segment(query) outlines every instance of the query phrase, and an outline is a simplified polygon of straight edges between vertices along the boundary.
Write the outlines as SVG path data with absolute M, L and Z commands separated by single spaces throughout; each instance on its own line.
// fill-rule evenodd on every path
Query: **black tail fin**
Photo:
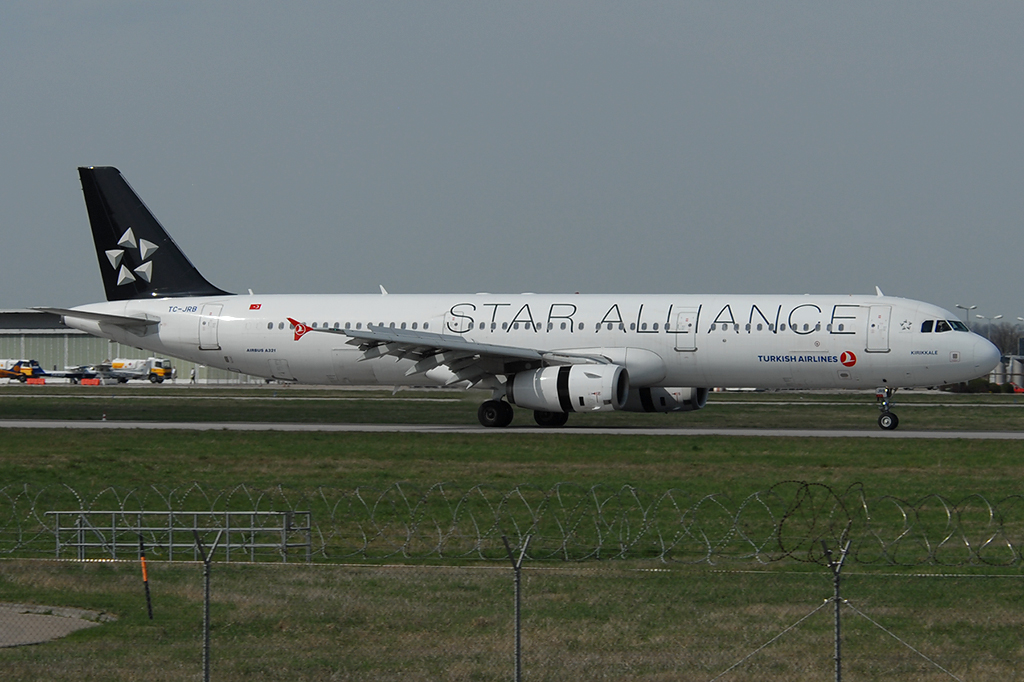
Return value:
M 144 298 L 162 297 L 219 295 L 228 293 L 210 284 L 191 263 L 128 184 L 117 169 L 112 167 L 79 167 L 79 171 L 107 299 L 111 301 Z

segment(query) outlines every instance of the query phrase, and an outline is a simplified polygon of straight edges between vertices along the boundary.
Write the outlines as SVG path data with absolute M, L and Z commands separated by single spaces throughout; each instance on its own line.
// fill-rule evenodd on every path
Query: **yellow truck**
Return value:
M 176 373 L 169 359 L 151 357 L 143 359 L 116 358 L 110 362 L 109 369 L 101 366 L 100 374 L 116 379 L 121 383 L 136 379 L 147 379 L 153 383 L 161 383 L 165 380 L 174 378 Z

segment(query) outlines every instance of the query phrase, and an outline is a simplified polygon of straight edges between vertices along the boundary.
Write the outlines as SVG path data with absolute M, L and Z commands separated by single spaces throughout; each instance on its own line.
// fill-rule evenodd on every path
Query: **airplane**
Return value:
M 685 412 L 704 408 L 710 387 L 757 387 L 767 389 L 878 389 L 881 429 L 894 430 L 900 422 L 892 409 L 896 389 L 957 384 L 988 373 L 1001 358 L 994 344 L 973 333 L 948 310 L 924 302 L 888 296 L 876 288 L 875 295 L 507 294 L 387 294 L 299 295 L 232 294 L 213 285 L 195 268 L 115 167 L 80 167 L 79 171 L 107 301 L 70 308 L 37 308 L 61 315 L 66 325 L 105 339 L 206 365 L 270 379 L 308 384 L 471 387 L 491 392 L 477 412 L 484 427 L 507 427 L 517 407 L 532 411 L 537 425 L 563 426 L 572 412 Z

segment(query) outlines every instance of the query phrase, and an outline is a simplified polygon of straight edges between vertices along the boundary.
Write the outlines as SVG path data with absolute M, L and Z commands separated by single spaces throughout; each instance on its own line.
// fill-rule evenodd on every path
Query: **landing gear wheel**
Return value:
M 878 426 L 884 430 L 894 430 L 897 428 L 899 421 L 897 415 L 886 411 L 881 414 L 878 419 Z
M 539 426 L 546 427 L 557 427 L 564 426 L 567 422 L 569 413 L 540 411 L 534 411 L 534 417 L 535 421 Z
M 876 390 L 876 398 L 878 401 L 878 406 L 881 413 L 878 419 L 878 424 L 881 429 L 886 430 L 893 430 L 897 428 L 899 421 L 897 416 L 890 411 L 893 404 L 893 396 L 895 395 L 897 388 L 889 386 L 881 387 Z
M 486 427 L 505 427 L 509 425 L 513 419 L 514 413 L 512 406 L 505 402 L 497 400 L 488 400 L 481 404 L 478 410 L 478 418 L 481 424 Z

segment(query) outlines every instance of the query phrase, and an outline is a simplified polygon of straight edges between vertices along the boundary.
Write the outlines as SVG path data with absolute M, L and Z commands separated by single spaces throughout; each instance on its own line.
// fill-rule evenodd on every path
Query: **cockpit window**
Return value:
M 932 320 L 927 320 L 922 323 L 921 330 L 922 333 L 931 333 L 933 329 L 934 321 Z
M 966 324 L 958 320 L 948 320 L 949 323 L 955 331 L 969 332 L 970 331 Z
M 935 333 L 946 332 L 953 330 L 949 323 L 945 320 L 936 320 Z

